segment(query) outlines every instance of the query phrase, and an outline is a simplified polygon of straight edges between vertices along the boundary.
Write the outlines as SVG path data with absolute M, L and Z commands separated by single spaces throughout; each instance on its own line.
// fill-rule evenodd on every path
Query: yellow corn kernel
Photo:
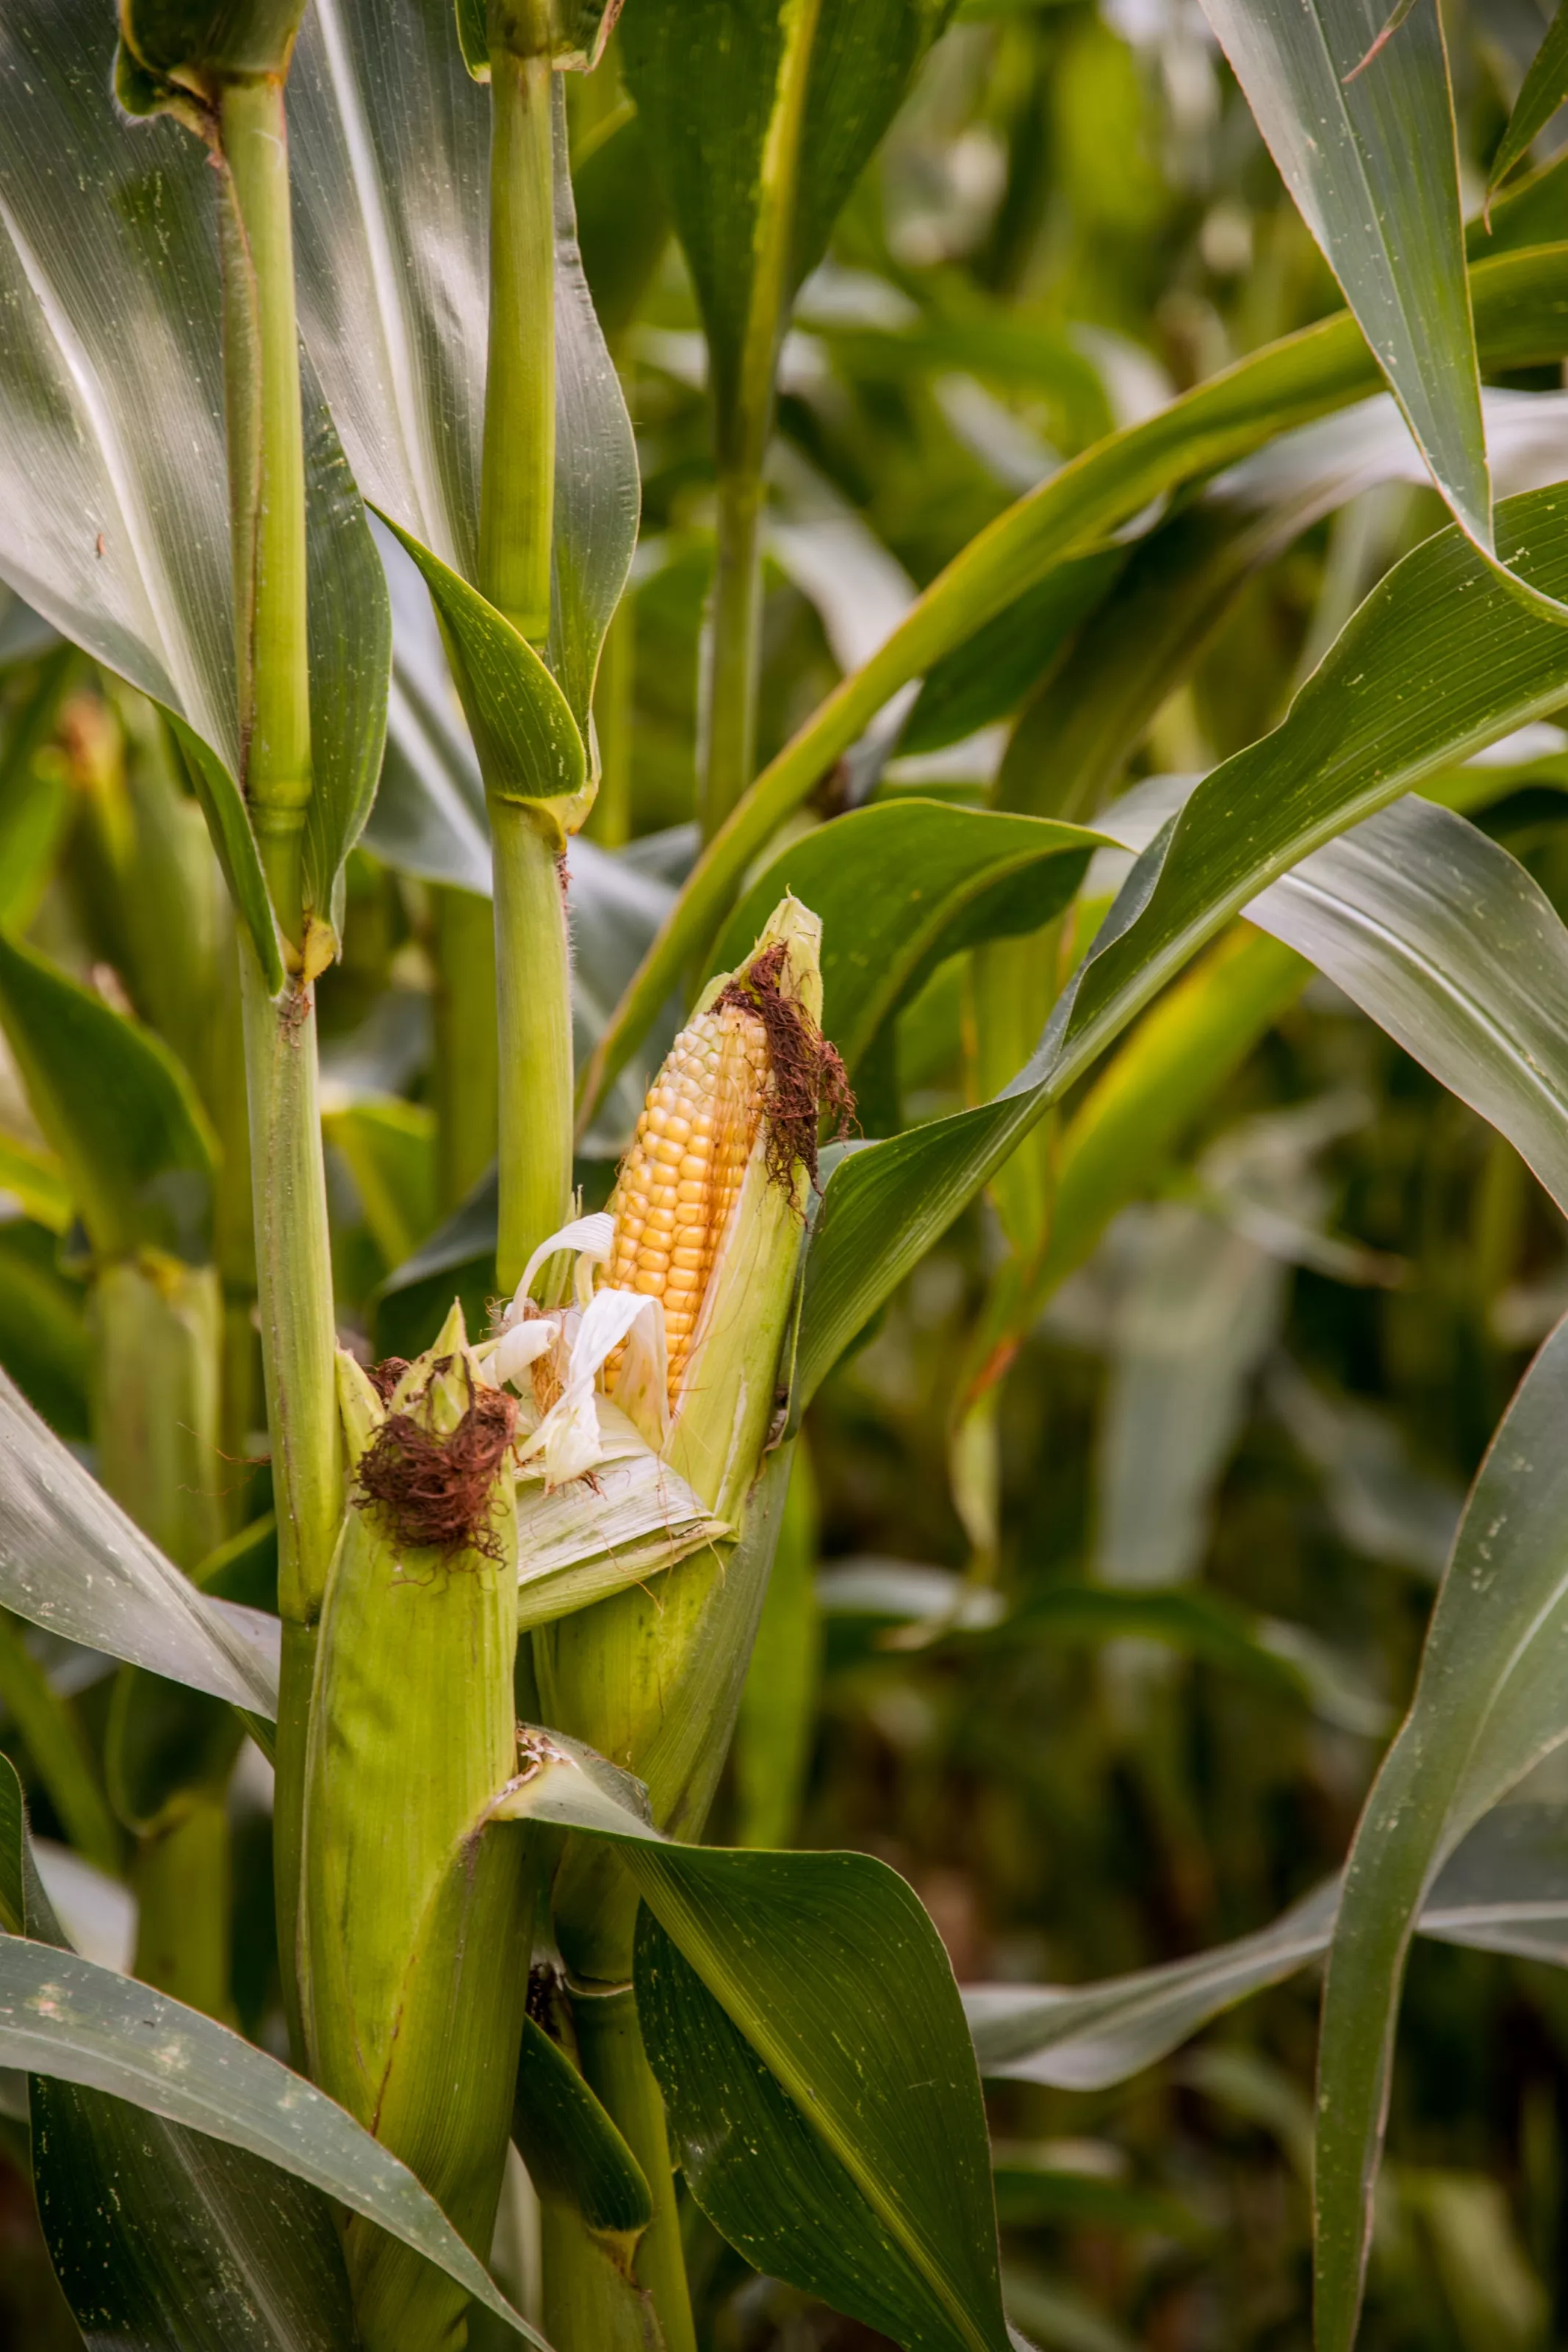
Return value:
M 614 1244 L 604 1278 L 610 1284 L 665 1301 L 670 1402 L 679 1391 L 713 1263 L 741 1190 L 762 1115 L 768 1065 L 766 1032 L 760 1017 L 730 1004 L 697 1014 L 677 1038 L 649 1093 L 608 1207 L 616 1221 Z M 620 1351 L 606 1363 L 606 1387 L 613 1391 Z

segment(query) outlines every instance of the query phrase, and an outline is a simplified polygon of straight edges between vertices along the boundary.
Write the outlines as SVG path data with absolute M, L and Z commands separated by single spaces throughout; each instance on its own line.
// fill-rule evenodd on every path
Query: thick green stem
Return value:
M 492 103 L 489 331 L 480 511 L 479 586 L 526 637 L 542 638 L 548 629 L 553 506 L 554 383 L 552 134 L 549 14 L 543 0 L 490 0 L 489 18 Z M 500 1058 L 498 1274 L 503 1291 L 514 1287 L 534 1246 L 566 1218 L 571 1196 L 572 1063 L 569 948 L 556 835 L 525 804 L 491 794 Z
M 303 905 L 302 831 L 311 789 L 303 450 L 286 128 L 281 79 L 265 79 L 226 86 L 221 101 L 221 130 L 237 217 L 226 242 L 225 358 L 243 780 L 278 919 L 287 941 L 310 970 Z
M 663 2102 L 645 2053 L 633 1990 L 627 1985 L 606 1990 L 574 1990 L 573 2011 L 584 2075 L 621 2131 L 647 2179 L 652 2203 L 652 2218 L 638 2243 L 633 2267 L 636 2283 L 651 2295 L 661 2328 L 665 2352 L 697 2352 Z
M 721 385 L 716 423 L 718 457 L 717 550 L 700 721 L 700 815 L 705 842 L 712 838 L 752 782 L 754 765 L 762 597 L 761 530 L 763 463 L 773 425 L 777 358 L 788 306 L 802 134 L 821 0 L 786 0 L 782 13 L 783 45 L 758 184 L 753 275 L 738 377 L 727 400 Z
M 530 639 L 542 639 L 550 622 L 555 415 L 553 287 L 554 251 L 551 59 L 547 51 L 548 11 L 539 0 L 492 0 L 490 14 L 492 141 L 490 188 L 490 297 L 479 531 L 479 583 L 489 599 Z
M 282 1965 L 290 2007 L 298 1892 L 299 1817 L 315 1628 L 342 1513 L 343 1494 L 335 1384 L 333 1293 L 318 1098 L 317 1045 L 312 990 L 292 980 L 276 1000 L 270 998 L 248 935 L 240 947 L 262 1350 L 279 1529 L 279 1602 L 283 1632 L 275 1822 L 275 1871 Z
M 761 538 L 762 488 L 760 464 L 724 474 L 719 484 L 716 564 L 705 654 L 700 765 L 700 814 L 704 840 L 711 838 L 751 782 L 754 767 L 762 604 Z
M 502 1292 L 513 1290 L 534 1247 L 567 1218 L 571 1202 L 573 1063 L 567 918 L 561 861 L 537 818 L 521 803 L 491 801 L 497 950 L 497 998 L 500 1065 L 498 1278 Z
M 497 1155 L 499 1077 L 495 920 L 489 900 L 465 889 L 442 886 L 432 888 L 433 944 L 437 975 L 433 1075 L 437 1124 L 437 1206 L 444 1215 L 464 1200 Z

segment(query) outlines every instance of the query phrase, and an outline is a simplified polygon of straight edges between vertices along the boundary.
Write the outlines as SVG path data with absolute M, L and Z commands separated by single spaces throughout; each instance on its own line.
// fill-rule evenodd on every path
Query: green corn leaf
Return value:
M 84 1440 L 89 1434 L 88 1389 L 89 1363 L 84 1287 L 68 1280 L 58 1269 L 56 1233 L 39 1223 L 18 1219 L 0 1225 L 0 1359 L 29 1403 L 60 1436 Z M 69 1223 L 68 1211 L 58 1230 Z
M 714 953 L 711 971 L 725 971 L 740 962 L 786 889 L 820 917 L 823 928 L 823 1027 L 852 1068 L 894 1007 L 946 956 L 984 939 L 1031 931 L 1058 913 L 1076 890 L 1100 836 L 1077 826 L 911 799 L 856 811 L 790 845 L 760 876 L 733 914 Z
M 573 175 L 582 259 L 596 315 L 608 342 L 616 347 L 629 330 L 653 281 L 670 236 L 668 216 L 654 174 L 647 142 L 636 110 L 628 110 L 620 120 L 587 142 L 574 158 Z
M 1328 1881 L 1264 1928 L 1207 1952 L 1084 1986 L 970 1985 L 963 1995 L 983 2075 L 1084 2090 L 1107 2088 L 1154 2063 L 1235 2004 L 1316 1960 L 1331 1947 L 1340 1899 L 1339 1883 Z M 1531 1801 L 1528 1780 L 1516 1795 L 1484 1815 L 1437 1873 L 1419 1911 L 1418 1932 L 1432 1939 L 1568 1967 L 1568 1885 L 1563 1866 L 1563 1812 L 1561 1801 Z
M 253 1610 L 207 1599 L 147 1539 L 29 1406 L 10 1379 L 0 1371 L 0 1606 L 65 1638 L 215 1695 L 262 1717 L 275 1717 L 277 1704 L 277 1625 Z
M 216 1144 L 190 1079 L 163 1042 L 27 949 L 0 937 L 0 1021 L 27 1089 L 32 1108 L 63 1166 L 71 1196 L 97 1255 L 107 1259 L 151 1245 L 198 1262 L 207 1255 Z
M 1376 388 L 1375 366 L 1352 320 L 1342 314 L 1261 350 L 1069 463 L 979 533 L 927 588 L 878 652 L 840 685 L 756 781 L 700 858 L 675 907 L 617 1009 L 580 1088 L 584 1116 L 647 1032 L 683 973 L 715 937 L 742 877 L 778 827 L 894 695 L 1068 558 L 1084 553 L 1178 484 L 1236 462 L 1282 431 L 1363 396 Z M 1497 369 L 1558 352 L 1566 340 L 1560 303 L 1561 258 L 1549 247 L 1483 263 L 1471 273 L 1476 327 L 1483 364 Z
M 689 2189 L 709 2219 L 753 2267 L 801 2288 L 914 2352 L 954 2352 L 954 2347 L 1005 2343 L 1005 2336 L 946 2307 L 826 2136 L 822 2135 L 646 1908 L 639 1920 L 637 1978 L 639 2017 Z M 885 1974 L 905 1973 L 886 1948 L 877 1954 Z
M 704 1990 L 700 2007 L 685 1977 L 657 1982 L 662 1948 L 640 1941 L 638 2001 L 693 2189 L 716 2223 L 779 2275 L 837 2297 L 909 2346 L 1005 2352 L 984 2112 L 952 1969 L 925 1912 L 901 1878 L 871 1857 L 697 1848 L 666 1842 L 650 1825 L 642 1791 L 601 1759 L 551 1733 L 524 1733 L 525 1772 L 506 1802 L 515 1814 L 613 1839 L 661 1930 Z M 754 2153 L 743 2144 L 757 2123 L 767 2126 Z
M 1086 617 L 1105 601 L 1129 559 L 1127 550 L 1114 546 L 1061 563 L 959 646 L 932 663 L 900 737 L 900 753 L 914 754 L 943 747 L 1013 713 L 1068 644 Z
M 551 670 L 507 619 L 459 574 L 388 516 L 384 518 L 423 575 L 458 654 L 458 678 L 472 735 L 485 746 L 491 786 L 501 797 L 546 805 L 567 803 L 582 793 L 589 780 L 584 742 L 566 697 Z
M 514 2106 L 513 2137 L 540 2199 L 572 2205 L 591 2231 L 610 2238 L 633 2239 L 647 2225 L 651 2209 L 647 2182 L 618 2128 L 566 2054 L 531 2015 L 525 2021 Z
M 282 961 L 240 784 L 223 414 L 216 184 L 197 140 L 168 120 L 127 126 L 109 95 L 115 32 L 110 11 L 84 14 L 63 0 L 21 0 L 0 26 L 0 186 L 6 228 L 0 241 L 0 367 L 30 393 L 0 411 L 0 572 L 57 628 L 171 712 L 235 897 L 273 988 L 282 985 Z M 308 902 L 322 923 L 339 927 L 342 866 L 364 821 L 379 771 L 389 639 L 384 590 L 367 525 L 321 395 L 307 370 L 305 388 L 314 795 L 307 824 L 305 859 Z
M 1457 813 L 1414 796 L 1396 803 L 1319 850 L 1247 906 L 1247 919 L 1318 966 L 1443 1084 L 1508 1137 L 1560 1206 L 1568 1207 L 1568 1060 L 1562 1045 L 1568 1016 L 1568 931 L 1547 897 L 1516 859 Z M 1105 829 L 1130 839 L 1128 824 L 1111 811 Z
M 1568 1632 L 1568 1452 L 1561 1440 L 1568 1406 L 1568 1326 L 1559 1326 L 1524 1376 L 1478 1476 L 1434 1612 L 1411 1711 L 1374 1783 L 1351 1850 L 1329 1964 L 1320 2048 L 1315 2189 L 1317 2210 L 1317 2340 L 1326 2352 L 1347 2352 L 1355 2336 L 1402 1978 L 1411 1934 L 1440 1866 L 1468 1832 L 1541 1758 L 1568 1737 L 1561 1653 Z
M 22 1737 L 37 1776 L 74 1847 L 102 1869 L 116 1874 L 121 1859 L 121 1842 L 107 1803 L 95 1760 L 71 1704 L 53 1688 L 45 1671 L 28 1649 L 18 1622 L 0 1612 L 0 1703 Z
M 436 1222 L 435 1127 L 429 1108 L 393 1096 L 363 1099 L 323 1114 L 322 1128 L 327 1140 L 342 1152 L 353 1177 L 372 1235 L 387 1266 L 396 1266 L 413 1253 Z
M 234 2345 L 287 2352 L 328 2352 L 350 2340 L 341 2268 L 323 2197 L 369 2218 L 434 2263 L 542 2352 L 551 2348 L 511 2308 L 416 2177 L 312 2085 L 215 2021 L 66 1949 L 36 1876 L 16 1774 L 0 1761 L 0 2063 L 34 2075 L 34 2131 L 46 2142 L 44 2223 L 93 2333 L 95 2295 L 110 2296 L 98 2342 L 126 2341 L 125 2329 L 167 2325 L 170 2305 L 188 2303 L 181 2341 L 211 2352 Z M 46 2152 L 51 2134 L 60 2146 L 58 2168 Z
M 621 37 L 624 68 L 659 183 L 691 271 L 710 347 L 721 466 L 756 461 L 771 415 L 773 367 L 784 316 L 794 292 L 820 258 L 837 214 L 895 111 L 918 63 L 949 12 L 949 0 L 645 0 L 625 18 Z
M 1559 5 L 1521 87 L 1489 173 L 1489 196 L 1522 159 L 1532 142 L 1568 97 L 1568 8 Z
M 127 2102 L 89 2074 L 58 2079 L 36 2073 L 28 2083 L 34 2187 L 44 2232 L 68 2299 L 90 2347 L 164 2340 L 172 2326 L 192 2347 L 240 2347 L 240 2352 L 328 2352 L 346 2339 L 353 2321 L 330 2209 L 317 2190 L 237 2146 L 229 2146 Z M 89 1969 L 122 1997 L 130 1983 L 71 1954 L 38 1878 L 19 1784 L 8 1763 L 0 1760 L 0 1976 L 16 1961 L 39 1982 L 32 1999 L 39 2015 L 62 2023 L 60 1973 Z
M 1205 0 L 1205 14 L 1229 59 L 1292 196 L 1334 271 L 1448 504 L 1463 530 L 1485 551 L 1493 547 L 1491 500 L 1475 343 L 1466 278 L 1454 121 L 1442 29 L 1436 6 L 1421 5 L 1387 14 L 1380 0 L 1313 0 L 1285 12 L 1260 12 L 1244 0 Z
M 476 580 L 486 329 L 490 100 L 468 77 L 445 0 L 321 0 L 307 16 L 289 88 L 299 236 L 299 298 L 303 335 L 365 496 L 421 549 L 466 583 Z M 545 657 L 586 742 L 593 681 L 605 631 L 625 583 L 637 535 L 639 487 L 631 425 L 582 270 L 566 151 L 563 89 L 555 89 L 555 326 L 557 389 L 553 608 Z
M 740 1706 L 734 1739 L 738 1844 L 772 1848 L 790 1843 L 811 1759 L 822 1646 L 816 1573 L 818 1545 L 818 1498 L 805 1439 L 797 1442 L 780 1532 Z
M 796 1374 L 798 1400 L 807 1399 L 841 1349 L 1023 1135 L 1171 976 L 1249 899 L 1310 852 L 1442 766 L 1556 706 L 1568 684 L 1568 641 L 1552 622 L 1519 598 L 1456 530 L 1448 530 L 1412 552 L 1367 600 L 1274 733 L 1216 769 L 1139 862 L 1030 1065 L 994 1102 L 841 1159 L 827 1186 L 809 1255 Z M 1550 593 L 1568 583 L 1568 499 L 1548 490 L 1509 501 L 1500 511 L 1511 559 Z

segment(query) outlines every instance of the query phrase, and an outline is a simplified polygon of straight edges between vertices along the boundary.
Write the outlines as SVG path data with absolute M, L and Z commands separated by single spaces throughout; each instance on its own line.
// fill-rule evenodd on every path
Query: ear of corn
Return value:
M 467 1539 L 439 1544 L 409 1540 L 408 1522 L 438 1511 L 454 1442 L 472 1433 L 473 1370 L 457 1307 L 433 1348 L 404 1373 L 385 1407 L 359 1367 L 341 1360 L 343 1418 L 357 1495 L 346 1513 L 321 1622 L 308 1751 L 300 1956 L 302 2011 L 313 2077 L 416 2170 L 470 2243 L 487 2252 L 500 2189 L 527 1984 L 531 1906 L 521 1835 L 513 1825 L 486 1826 L 489 1804 L 515 1769 L 513 1671 L 517 1612 L 512 1475 L 506 1450 L 457 1497 Z M 359 2326 L 367 2352 L 422 2352 L 463 2342 L 465 2296 L 442 2274 L 355 2216 L 343 2233 Z M 371 1476 L 402 1416 L 445 1450 L 419 1458 L 417 1507 L 400 1520 L 396 1481 Z
M 611 1204 L 617 1222 L 607 1278 L 674 1301 L 670 1432 L 663 1457 L 733 1531 L 746 1518 L 752 1540 L 713 1542 L 653 1580 L 541 1629 L 535 1645 L 545 1718 L 647 1781 L 656 1820 L 687 1836 L 700 1827 L 729 1740 L 752 1606 L 760 1607 L 776 1515 L 755 1494 L 779 1405 L 781 1366 L 803 1232 L 808 1177 L 801 1157 L 783 1160 L 770 1113 L 777 1097 L 766 1024 L 744 1003 L 746 976 L 762 966 L 815 1039 L 821 1004 L 818 921 L 805 908 L 786 898 L 739 972 L 713 982 L 656 1081 Z M 568 1962 L 581 1978 L 610 1980 L 628 1972 L 635 1898 L 616 1897 L 615 1859 L 574 1847 L 556 1879 L 557 1931 Z

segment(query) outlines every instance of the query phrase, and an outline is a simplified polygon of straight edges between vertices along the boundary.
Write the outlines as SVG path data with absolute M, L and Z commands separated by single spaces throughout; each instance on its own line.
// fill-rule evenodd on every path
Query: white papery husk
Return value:
M 481 1376 L 520 1393 L 518 1512 L 521 1624 L 541 1623 L 666 1569 L 731 1530 L 661 1457 L 668 1431 L 668 1364 L 662 1306 L 655 1299 L 611 1287 L 592 1290 L 593 1268 L 607 1259 L 614 1221 L 602 1213 L 573 1221 L 534 1252 L 495 1340 L 482 1352 Z M 572 1306 L 542 1310 L 528 1294 L 548 1258 L 564 1251 L 576 1254 Z M 539 1411 L 533 1369 L 542 1362 L 553 1373 L 561 1392 L 545 1412 Z M 620 1349 L 615 1402 L 602 1391 L 604 1365 Z

